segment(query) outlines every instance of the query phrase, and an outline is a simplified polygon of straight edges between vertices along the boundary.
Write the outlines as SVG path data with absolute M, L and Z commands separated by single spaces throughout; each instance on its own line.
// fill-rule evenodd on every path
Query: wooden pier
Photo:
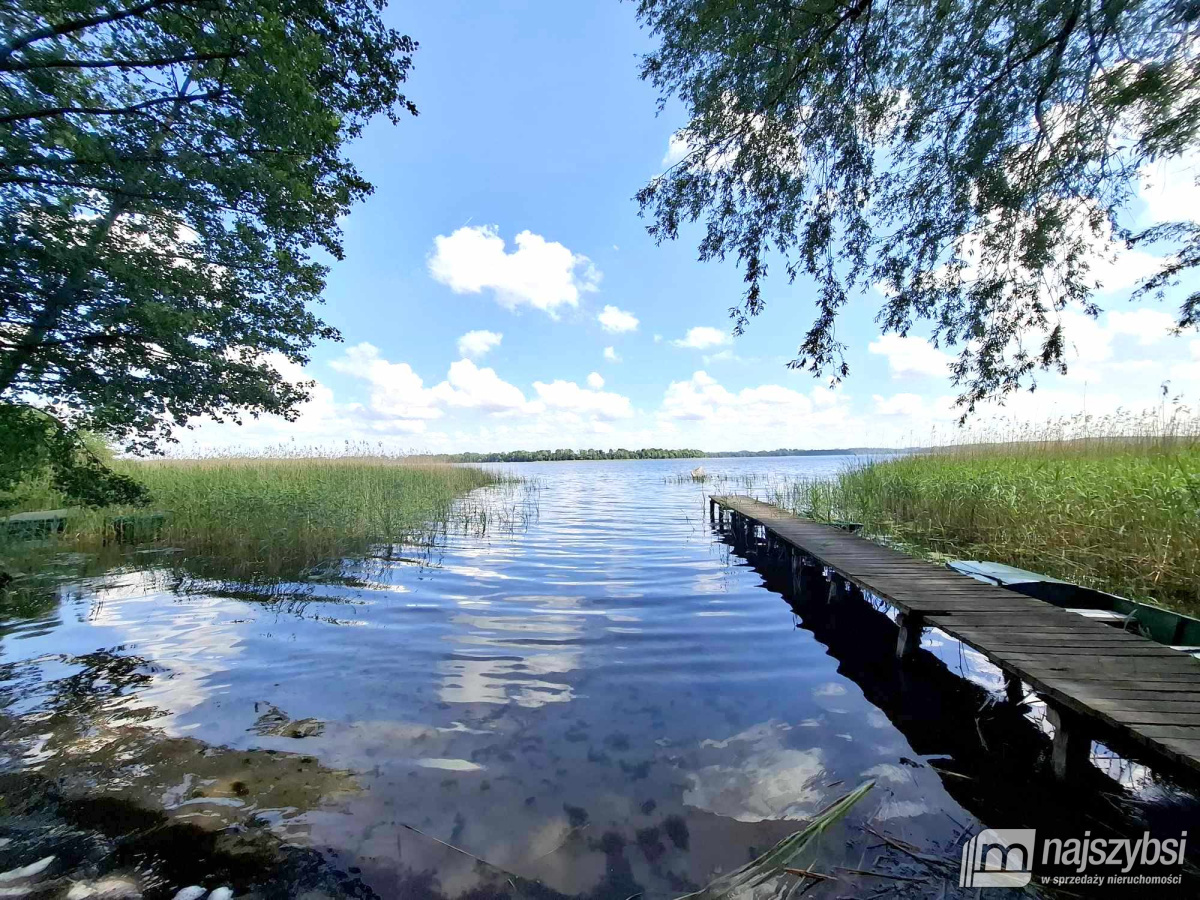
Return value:
M 755 529 L 761 527 L 768 552 L 790 565 L 793 591 L 805 599 L 816 597 L 831 603 L 848 601 L 866 592 L 886 602 L 898 612 L 897 657 L 902 660 L 918 650 L 922 629 L 933 626 L 981 653 L 1007 675 L 1009 700 L 1020 703 L 1027 685 L 1046 702 L 1048 719 L 1053 726 L 1052 763 L 1055 775 L 1065 779 L 1088 754 L 1092 739 L 1111 733 L 1195 774 L 1200 774 L 1200 662 L 1189 655 L 1053 605 L 986 584 L 853 535 L 845 529 L 804 520 L 747 496 L 710 496 L 712 520 L 729 525 L 736 545 L 743 547 L 759 542 Z

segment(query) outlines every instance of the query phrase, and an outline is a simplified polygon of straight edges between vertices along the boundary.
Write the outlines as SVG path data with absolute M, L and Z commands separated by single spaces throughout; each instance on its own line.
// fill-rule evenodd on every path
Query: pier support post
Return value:
M 1061 782 L 1074 777 L 1088 760 L 1091 744 L 1091 739 L 1083 719 L 1056 705 L 1047 702 L 1046 711 L 1046 718 L 1055 729 L 1051 747 L 1051 766 L 1055 778 Z
M 716 501 L 710 495 L 709 500 L 709 508 L 710 522 L 715 522 L 717 518 L 717 508 Z
M 1014 706 L 1022 703 L 1025 697 L 1025 691 L 1020 678 L 1010 673 L 1005 673 L 1005 688 L 1007 701 Z
M 832 572 L 828 580 L 827 601 L 830 605 L 836 605 L 846 598 L 848 594 L 848 583 L 844 581 L 841 576 Z
M 801 551 L 794 551 L 791 556 L 792 593 L 801 600 L 809 601 L 823 596 L 827 589 L 820 566 L 814 564 L 812 560 Z
M 923 625 L 920 616 L 909 613 L 901 612 L 897 618 L 898 632 L 896 650 L 896 658 L 902 661 L 914 655 L 919 648 Z

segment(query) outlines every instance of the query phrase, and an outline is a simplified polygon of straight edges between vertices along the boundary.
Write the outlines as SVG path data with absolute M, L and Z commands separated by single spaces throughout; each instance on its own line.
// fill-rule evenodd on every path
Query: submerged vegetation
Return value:
M 6 534 L 0 537 L 0 568 L 19 578 L 44 574 L 65 551 L 78 551 L 108 564 L 132 542 L 166 551 L 173 563 L 193 575 L 255 582 L 316 577 L 346 557 L 369 555 L 377 548 L 417 542 L 424 543 L 456 513 L 455 502 L 474 489 L 498 483 L 502 477 L 481 468 L 412 461 L 402 457 L 379 455 L 219 456 L 199 459 L 116 461 L 113 467 L 145 487 L 151 503 L 149 510 L 120 508 L 71 511 L 62 532 L 45 541 L 26 541 Z M 68 505 L 48 481 L 25 485 L 17 508 L 50 509 Z M 485 520 L 488 509 L 467 503 L 459 511 L 463 517 Z
M 907 549 L 932 557 L 983 559 L 1012 565 L 1141 600 L 1149 600 L 1195 614 L 1200 608 L 1200 421 L 1185 413 L 1173 417 L 1114 417 L 1102 420 L 1071 420 L 1034 434 L 1002 435 L 850 467 L 834 479 L 769 484 L 759 495 L 794 512 L 824 521 L 847 520 L 862 522 L 868 534 L 901 544 Z

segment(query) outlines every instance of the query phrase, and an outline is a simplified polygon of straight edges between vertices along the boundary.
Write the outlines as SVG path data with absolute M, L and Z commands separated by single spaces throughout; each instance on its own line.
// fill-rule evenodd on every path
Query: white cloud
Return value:
M 730 362 L 745 363 L 749 361 L 727 348 L 714 354 L 706 354 L 701 357 L 703 364 L 707 366 L 715 362 Z
M 664 395 L 661 411 L 663 418 L 732 426 L 748 431 L 774 430 L 781 444 L 787 440 L 791 431 L 823 422 L 840 421 L 846 413 L 843 406 L 830 400 L 831 391 L 818 387 L 819 400 L 783 386 L 771 384 L 743 389 L 735 393 L 727 389 L 704 371 L 696 371 L 689 380 L 670 383 Z M 735 436 L 744 437 L 739 430 Z M 724 439 L 730 441 L 732 434 Z
M 669 137 L 667 149 L 661 161 L 661 165 L 664 169 L 676 165 L 694 152 L 703 152 L 703 167 L 712 173 L 731 168 L 736 161 L 742 146 L 741 139 L 736 137 L 730 138 L 715 146 L 711 145 L 706 149 L 703 143 L 696 140 L 694 135 L 686 128 L 675 132 Z M 740 122 L 739 127 L 731 129 L 731 133 L 742 135 L 748 131 L 759 132 L 766 124 L 766 119 L 761 115 L 744 113 L 732 108 L 727 108 L 726 113 L 733 119 Z
M 684 338 L 671 341 L 675 346 L 696 349 L 704 349 L 715 346 L 731 343 L 731 336 L 726 332 L 709 326 L 697 326 L 689 329 Z
M 633 408 L 629 399 L 616 393 L 585 389 L 573 382 L 558 380 L 551 383 L 534 382 L 534 387 L 541 401 L 550 409 L 567 411 L 580 414 L 593 415 L 602 420 L 628 418 L 633 415 Z
M 950 359 L 949 355 L 934 347 L 925 338 L 887 334 L 869 344 L 868 349 L 870 353 L 886 356 L 889 370 L 895 379 L 910 375 L 944 376 L 948 374 Z
M 396 430 L 421 431 L 425 427 L 414 423 L 443 417 L 445 408 L 472 409 L 492 413 L 535 411 L 518 388 L 504 381 L 490 368 L 479 368 L 471 360 L 463 359 L 450 365 L 446 380 L 431 388 L 424 387 L 423 381 L 407 363 L 394 363 L 381 358 L 379 349 L 368 343 L 362 343 L 348 349 L 342 358 L 331 363 L 333 369 L 366 381 L 369 385 L 369 403 L 365 414 L 372 420 L 375 430 Z
M 1165 338 L 1169 337 L 1176 324 L 1175 317 L 1160 310 L 1141 308 L 1128 311 L 1112 311 L 1106 314 L 1107 327 L 1116 334 L 1136 336 L 1140 346 L 1150 346 Z
M 874 412 L 879 415 L 895 415 L 910 418 L 927 416 L 930 412 L 930 408 L 922 396 L 911 393 L 899 393 L 886 398 L 880 395 L 873 395 Z
M 640 321 L 631 313 L 624 311 L 613 305 L 606 305 L 600 313 L 597 318 L 604 330 L 613 333 L 620 333 L 636 331 Z
M 1191 340 L 1189 346 L 1191 361 L 1175 363 L 1170 369 L 1170 376 L 1177 390 L 1189 387 L 1194 391 L 1195 385 L 1200 384 L 1200 340 Z
M 525 410 L 527 406 L 526 398 L 518 388 L 504 381 L 490 368 L 478 368 L 471 360 L 463 359 L 451 364 L 446 381 L 431 389 L 431 394 L 451 407 L 477 409 L 489 412 L 499 412 Z
M 1140 198 L 1146 205 L 1146 213 L 1153 222 L 1192 221 L 1200 218 L 1200 186 L 1197 182 L 1197 177 L 1200 173 L 1200 154 L 1190 153 L 1177 158 L 1160 162 L 1143 171 Z
M 1151 347 L 1168 338 L 1175 323 L 1174 318 L 1162 310 L 1142 307 L 1126 310 L 1116 310 L 1101 315 L 1098 319 L 1076 311 L 1066 311 L 1060 315 L 1066 343 L 1065 358 L 1068 365 L 1068 378 L 1074 381 L 1102 381 L 1106 372 L 1124 369 L 1127 375 L 1130 371 L 1129 364 L 1139 360 L 1115 359 L 1117 351 L 1113 344 L 1120 338 L 1134 339 L 1138 347 Z M 1149 367 L 1142 366 L 1138 368 L 1148 371 Z
M 603 377 L 597 372 L 591 372 L 587 378 L 587 384 L 594 389 L 600 389 L 604 387 L 605 381 Z
M 690 149 L 689 139 L 681 132 L 675 132 L 669 137 L 667 150 L 662 159 L 661 164 L 665 169 L 674 165 L 686 157 Z
M 621 358 L 612 346 L 604 347 L 603 355 L 606 360 L 613 362 L 620 362 Z
M 502 334 L 486 330 L 472 330 L 461 336 L 457 342 L 458 351 L 461 356 L 477 359 L 485 355 L 492 349 L 500 344 L 503 336 Z
M 343 358 L 331 362 L 332 369 L 367 381 L 370 386 L 370 409 L 380 416 L 395 420 L 426 420 L 438 418 L 444 415 L 432 390 L 424 388 L 423 381 L 407 363 L 392 363 L 382 358 L 377 347 L 364 342 L 348 348 Z M 412 426 L 413 430 L 421 430 L 416 426 Z
M 527 303 L 554 316 L 561 305 L 576 306 L 581 293 L 598 290 L 600 274 L 585 256 L 574 253 L 563 245 L 526 230 L 515 236 L 516 251 L 509 253 L 495 226 L 472 226 L 460 228 L 448 236 L 439 235 L 434 238 L 435 250 L 427 263 L 431 276 L 457 293 L 479 293 L 486 289 L 493 290 L 498 303 L 510 309 Z

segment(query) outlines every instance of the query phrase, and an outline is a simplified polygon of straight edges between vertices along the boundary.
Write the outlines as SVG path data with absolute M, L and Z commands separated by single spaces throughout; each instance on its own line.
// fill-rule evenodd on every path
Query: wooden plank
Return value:
M 1200 772 L 1200 661 L 1113 626 L 992 585 L 985 584 L 829 526 L 801 520 L 767 504 L 740 496 L 715 496 L 713 502 L 768 530 L 769 535 L 900 611 L 965 643 L 1048 699 L 1063 716 L 1070 712 L 1091 719 Z
M 1095 646 L 1067 646 L 1053 647 L 1047 644 L 1036 644 L 1017 642 L 996 642 L 986 644 L 986 651 L 1013 654 L 1036 654 L 1096 657 L 1099 653 L 1110 658 L 1136 657 L 1141 658 L 1169 659 L 1174 652 L 1169 650 L 1152 646 L 1148 647 L 1133 645 L 1115 644 Z M 972 642 L 965 642 L 973 646 Z
M 1164 721 L 1179 724 L 1200 724 L 1200 705 L 1200 701 L 1140 701 L 1136 703 L 1121 699 L 1109 699 L 1093 697 L 1088 699 L 1089 705 L 1116 714 L 1127 721 Z M 1148 719 L 1135 718 L 1144 715 L 1152 715 L 1156 718 Z
M 952 619 L 948 618 L 945 623 L 938 622 L 938 629 L 943 624 L 961 634 L 977 638 L 981 641 L 993 641 L 999 638 L 1017 638 L 1024 637 L 1043 638 L 1047 641 L 1059 641 L 1063 639 L 1053 632 L 1047 632 L 1037 628 L 1026 628 L 1019 623 L 1014 625 L 975 625 L 967 624 L 962 616 L 956 616 Z M 1083 627 L 1068 629 L 1089 640 L 1104 641 L 1111 643 L 1143 643 L 1147 638 L 1116 628 L 1093 628 L 1085 623 Z
M 1169 738 L 1189 740 L 1200 740 L 1200 726 L 1155 724 L 1140 725 L 1131 726 L 1132 731 L 1145 737 L 1158 738 Z
M 1157 701 L 1177 703 L 1184 702 L 1200 702 L 1200 695 L 1192 682 L 1184 683 L 1181 687 L 1178 683 L 1157 681 L 1152 682 L 1102 681 L 1066 681 L 1051 680 L 1059 688 L 1089 699 L 1115 699 L 1127 701 Z

